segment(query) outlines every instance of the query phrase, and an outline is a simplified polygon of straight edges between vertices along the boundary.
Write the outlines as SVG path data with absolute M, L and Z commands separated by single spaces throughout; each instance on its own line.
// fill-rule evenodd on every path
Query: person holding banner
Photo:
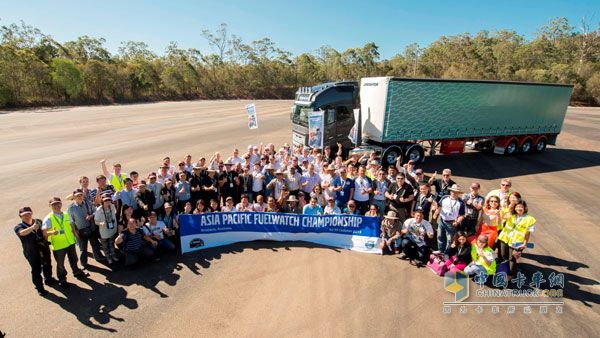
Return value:
M 305 205 L 303 210 L 303 214 L 308 215 L 321 215 L 323 214 L 323 210 L 320 205 L 317 204 L 317 198 L 315 197 L 311 197 L 310 200 L 309 204 Z
M 302 214 L 303 210 L 298 203 L 300 201 L 294 195 L 290 195 L 288 199 L 286 204 L 283 209 L 283 212 L 293 214 Z
M 324 209 L 323 214 L 326 215 L 342 214 L 341 210 L 335 205 L 335 201 L 334 197 L 330 196 L 327 199 L 327 204 Z

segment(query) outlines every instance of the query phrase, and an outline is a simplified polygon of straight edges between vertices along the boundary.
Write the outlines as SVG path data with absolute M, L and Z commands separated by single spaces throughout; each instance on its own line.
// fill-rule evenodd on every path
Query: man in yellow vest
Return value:
M 104 174 L 108 179 L 108 184 L 112 185 L 117 193 L 125 188 L 125 180 L 127 177 L 127 175 L 121 172 L 121 164 L 117 163 L 113 164 L 113 173 L 109 173 L 109 172 L 106 166 L 106 160 L 102 159 L 100 162 Z
M 66 280 L 67 273 L 64 264 L 65 256 L 68 256 L 69 262 L 75 278 L 83 278 L 90 275 L 78 267 L 78 260 L 75 247 L 76 239 L 76 235 L 73 231 L 71 226 L 69 217 L 67 213 L 62 212 L 62 203 L 60 197 L 53 197 L 49 202 L 52 212 L 49 213 L 43 221 L 42 229 L 45 237 L 50 243 L 57 266 L 57 276 L 61 287 L 66 288 L 69 286 Z

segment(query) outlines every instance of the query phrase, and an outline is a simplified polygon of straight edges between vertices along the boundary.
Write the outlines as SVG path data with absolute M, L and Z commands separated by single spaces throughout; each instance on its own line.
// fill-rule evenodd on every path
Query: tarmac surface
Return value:
M 135 270 L 113 269 L 91 260 L 90 278 L 80 281 L 68 276 L 73 285 L 66 291 L 51 288 L 49 297 L 39 297 L 31 285 L 29 269 L 12 228 L 18 223 L 17 209 L 25 204 L 33 207 L 35 217 L 42 218 L 49 212 L 47 201 L 52 196 L 64 197 L 76 188 L 79 174 L 92 178 L 101 172 L 99 160 L 106 157 L 108 163 L 121 162 L 126 173 L 132 170 L 145 174 L 156 169 L 166 154 L 176 161 L 189 152 L 195 160 L 219 150 L 227 158 L 235 145 L 243 152 L 248 144 L 291 142 L 290 101 L 256 101 L 259 130 L 247 130 L 244 106 L 248 101 L 190 101 L 127 105 L 56 108 L 0 112 L 0 181 L 3 185 L 2 230 L 0 240 L 2 253 L 0 331 L 14 337 L 45 335 L 59 337 L 104 336 L 110 333 L 120 336 L 360 336 L 446 336 L 450 335 L 600 337 L 599 234 L 596 213 L 600 207 L 596 194 L 600 191 L 600 108 L 570 108 L 556 147 L 549 147 L 545 153 L 510 157 L 472 152 L 459 155 L 429 157 L 423 165 L 427 173 L 451 167 L 456 181 L 465 188 L 473 181 L 480 181 L 483 193 L 500 186 L 500 178 L 512 177 L 514 190 L 522 193 L 538 223 L 532 239 L 536 247 L 525 252 L 520 267 L 530 284 L 534 271 L 543 272 L 545 290 L 551 273 L 564 275 L 564 298 L 489 298 L 477 296 L 472 283 L 470 301 L 539 301 L 564 302 L 563 306 L 549 305 L 545 314 L 540 312 L 540 306 L 517 305 L 512 315 L 507 305 L 499 306 L 499 313 L 492 313 L 492 306 L 464 305 L 450 305 L 451 314 L 444 313 L 444 302 L 454 301 L 453 295 L 444 289 L 442 280 L 425 268 L 419 269 L 396 257 L 365 254 L 300 242 L 251 242 L 204 250 L 183 256 L 169 255 Z

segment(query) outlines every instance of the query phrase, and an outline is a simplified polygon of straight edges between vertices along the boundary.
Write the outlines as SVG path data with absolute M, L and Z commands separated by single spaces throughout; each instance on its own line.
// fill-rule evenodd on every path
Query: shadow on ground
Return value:
M 96 262 L 87 269 L 91 272 L 100 274 L 106 277 L 108 283 L 99 283 L 90 278 L 81 279 L 89 288 L 81 287 L 72 283 L 68 289 L 57 287 L 46 296 L 47 299 L 57 304 L 66 311 L 72 313 L 80 323 L 90 328 L 110 332 L 117 332 L 114 328 L 107 327 L 111 321 L 123 322 L 124 318 L 114 317 L 111 313 L 122 305 L 131 310 L 138 308 L 137 300 L 129 298 L 125 287 L 137 285 L 152 291 L 162 298 L 170 297 L 156 286 L 161 282 L 165 283 L 168 287 L 174 287 L 181 277 L 177 272 L 186 267 L 197 275 L 202 275 L 200 270 L 209 268 L 213 262 L 228 254 L 240 254 L 247 250 L 270 250 L 274 252 L 295 248 L 324 249 L 331 250 L 339 253 L 343 250 L 307 242 L 289 242 L 255 241 L 245 242 L 219 247 L 206 249 L 183 255 L 179 254 L 163 254 L 158 261 L 148 261 L 133 269 L 126 268 L 120 264 L 109 267 Z
M 472 177 L 488 180 L 500 179 L 506 177 L 508 172 L 512 177 L 577 169 L 598 166 L 600 165 L 600 152 L 595 151 L 555 148 L 548 148 L 544 153 L 536 154 L 519 155 L 508 157 L 494 154 L 478 152 L 470 152 L 462 154 L 448 155 L 438 155 L 431 157 L 427 157 L 422 166 L 425 171 L 432 172 L 437 171 L 441 173 L 442 168 L 452 168 L 453 176 Z

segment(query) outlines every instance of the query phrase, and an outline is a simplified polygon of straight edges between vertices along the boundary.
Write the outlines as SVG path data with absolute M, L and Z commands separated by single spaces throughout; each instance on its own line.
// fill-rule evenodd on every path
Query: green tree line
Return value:
M 339 51 L 329 46 L 323 46 L 314 52 L 295 55 L 278 47 L 269 37 L 246 43 L 240 37 L 229 33 L 227 25 L 223 24 L 214 31 L 204 31 L 198 36 L 207 40 L 211 50 L 207 53 L 194 48 L 182 49 L 174 42 L 170 43 L 163 55 L 154 54 L 146 43 L 133 41 L 122 42 L 116 55 L 107 50 L 103 38 L 82 36 L 73 41 L 59 42 L 39 30 L 24 23 L 4 25 L 0 27 L 0 107 L 6 107 L 193 99 L 291 99 L 298 87 L 329 81 L 359 79 L 366 76 L 383 76 L 479 79 L 562 83 L 574 85 L 573 103 L 595 105 L 600 104 L 600 25 L 594 28 L 584 19 L 576 26 L 571 25 L 566 18 L 556 18 L 540 28 L 531 41 L 513 31 L 503 30 L 495 32 L 481 31 L 474 35 L 467 33 L 455 36 L 443 36 L 425 48 L 413 43 L 390 59 L 381 59 L 377 44 L 370 42 L 361 47 Z

